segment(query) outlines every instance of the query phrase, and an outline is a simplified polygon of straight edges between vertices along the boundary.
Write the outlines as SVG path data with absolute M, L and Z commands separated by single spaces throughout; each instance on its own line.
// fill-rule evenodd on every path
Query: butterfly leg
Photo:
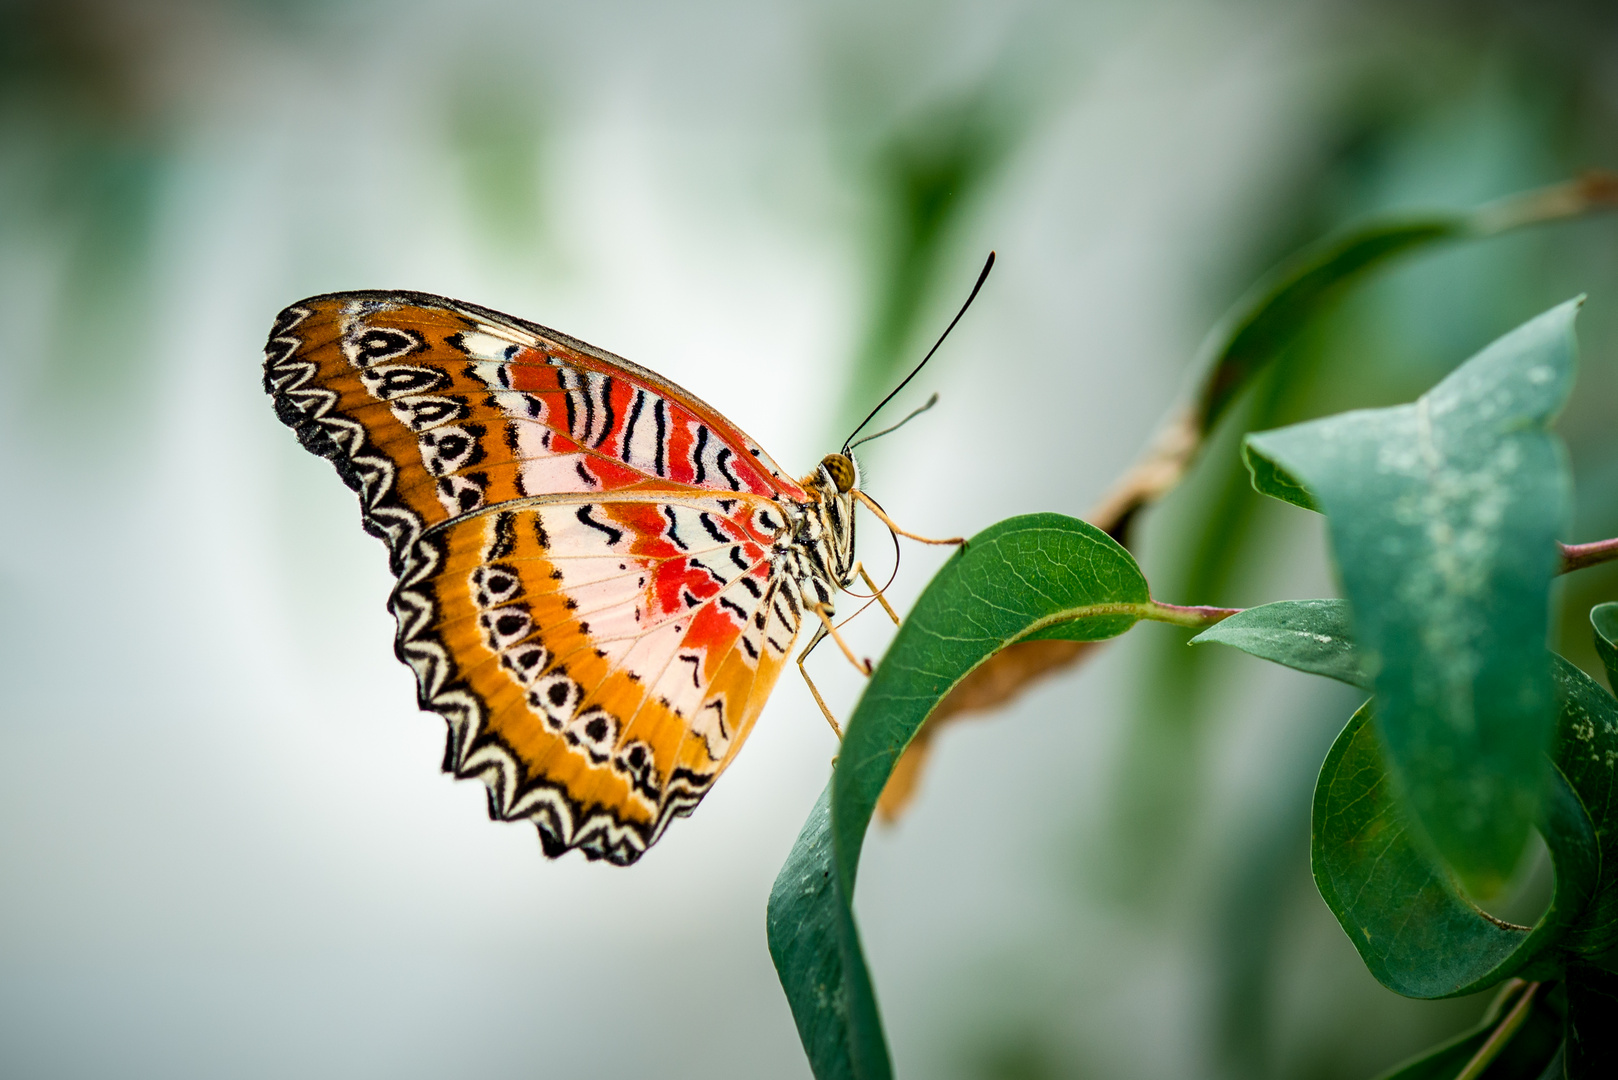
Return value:
M 804 665 L 809 653 L 820 640 L 826 635 L 822 626 L 811 642 L 800 654 L 797 660 L 797 666 L 814 699 L 821 710 L 825 718 L 840 741 L 842 737 L 841 728 L 810 677 Z
M 824 605 L 816 603 L 809 608 L 821 619 L 822 627 L 805 652 L 805 656 L 824 637 L 829 635 L 839 647 L 849 662 L 865 675 L 869 676 L 873 669 L 869 660 L 862 661 L 857 658 L 836 627 Z
M 944 545 L 966 545 L 966 539 L 962 537 L 939 539 L 930 538 L 909 532 L 897 526 L 875 501 L 862 491 L 856 488 L 850 492 L 895 533 L 927 544 Z
M 895 611 L 887 601 L 881 589 L 876 586 L 861 563 L 856 562 L 854 568 L 858 575 L 871 590 L 875 598 L 881 605 L 890 617 L 895 625 L 900 625 L 900 620 Z

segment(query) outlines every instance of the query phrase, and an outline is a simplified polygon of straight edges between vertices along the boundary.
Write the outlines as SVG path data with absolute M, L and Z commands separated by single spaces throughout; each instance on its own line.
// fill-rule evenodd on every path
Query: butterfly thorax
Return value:
M 804 588 L 806 598 L 818 600 L 830 613 L 835 607 L 835 591 L 851 584 L 854 577 L 854 498 L 851 493 L 859 481 L 858 468 L 851 455 L 833 454 L 825 457 L 813 473 L 801 479 L 800 484 L 810 499 L 789 505 L 790 533 L 777 548 L 796 564 L 790 570 Z

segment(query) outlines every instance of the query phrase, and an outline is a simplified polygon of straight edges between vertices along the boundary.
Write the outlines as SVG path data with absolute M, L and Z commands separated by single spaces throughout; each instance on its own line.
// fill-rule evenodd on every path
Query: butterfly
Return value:
M 444 770 L 486 783 L 491 818 L 532 820 L 548 857 L 579 849 L 588 859 L 630 865 L 659 839 L 673 818 L 691 813 L 746 740 L 805 622 L 816 628 L 807 652 L 829 633 L 863 671 L 832 625 L 836 595 L 861 577 L 881 596 L 854 557 L 854 504 L 860 500 L 903 535 L 859 487 L 860 471 L 848 442 L 802 479 L 786 475 L 758 444 L 696 395 L 627 360 L 546 327 L 468 303 L 411 291 L 361 291 L 315 296 L 287 307 L 276 319 L 265 350 L 264 385 L 280 418 L 360 496 L 363 528 L 385 542 L 396 583 L 388 604 L 397 621 L 395 652 L 415 673 L 419 705 L 448 721 Z M 810 688 L 835 730 L 836 723 L 811 681 Z

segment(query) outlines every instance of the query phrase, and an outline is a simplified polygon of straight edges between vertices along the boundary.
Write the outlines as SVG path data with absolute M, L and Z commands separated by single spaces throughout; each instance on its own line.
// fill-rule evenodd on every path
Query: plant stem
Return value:
M 1478 209 L 1473 215 L 1472 229 L 1479 235 L 1490 235 L 1520 227 L 1568 218 L 1618 206 L 1618 174 L 1603 170 L 1590 170 L 1567 182 L 1503 198 Z
M 1565 573 L 1618 559 L 1618 538 L 1577 545 L 1559 544 L 1561 554 L 1560 573 Z
M 1203 606 L 1187 606 L 1163 604 L 1151 599 L 1142 612 L 1143 618 L 1194 629 L 1205 629 L 1244 609 Z
M 1456 1075 L 1455 1080 L 1477 1080 L 1527 1018 L 1532 1000 L 1542 983 L 1529 983 L 1519 999 L 1463 1069 Z

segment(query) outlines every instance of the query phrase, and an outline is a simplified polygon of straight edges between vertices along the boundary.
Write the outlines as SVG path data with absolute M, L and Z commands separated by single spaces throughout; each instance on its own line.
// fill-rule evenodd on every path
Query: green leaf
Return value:
M 1249 473 L 1252 487 L 1260 493 L 1311 511 L 1320 512 L 1322 508 L 1311 492 L 1297 479 L 1251 444 L 1244 441 L 1242 448 L 1243 462 Z
M 838 882 L 832 871 L 828 785 L 819 797 L 772 889 L 767 911 L 767 938 L 772 957 L 795 1018 L 805 1050 L 818 1078 L 888 1077 L 892 1074 L 868 973 L 865 966 L 847 900 L 839 895 Z
M 1567 932 L 1560 946 L 1594 963 L 1618 970 L 1618 700 L 1574 665 L 1553 654 L 1551 663 L 1558 709 L 1557 733 L 1552 759 L 1590 815 L 1599 844 L 1600 875 L 1588 904 Z M 1296 669 L 1364 687 L 1363 665 L 1350 633 L 1348 605 L 1342 600 L 1287 601 L 1250 609 L 1229 618 L 1192 639 L 1192 643 L 1220 643 Z M 1600 627 L 1615 605 L 1604 605 L 1591 613 L 1600 642 Z
M 1595 647 L 1607 672 L 1609 687 L 1618 692 L 1618 601 L 1598 605 L 1591 609 L 1589 617 L 1593 628 Z
M 1378 701 L 1378 720 L 1397 782 L 1426 838 L 1475 893 L 1490 896 L 1508 879 L 1523 849 L 1546 783 L 1539 752 L 1548 745 L 1554 721 L 1550 667 L 1543 647 L 1548 631 L 1548 589 L 1559 562 L 1556 538 L 1568 518 L 1570 482 L 1563 446 L 1547 428 L 1572 386 L 1576 348 L 1572 325 L 1580 302 L 1571 300 L 1494 342 L 1411 405 L 1353 412 L 1247 437 L 1252 451 L 1307 488 L 1327 513 L 1334 551 Z
M 939 701 L 973 669 L 1010 643 L 1037 639 L 1098 640 L 1121 634 L 1151 610 L 1147 585 L 1131 555 L 1107 535 L 1088 523 L 1052 513 L 1003 520 L 975 537 L 946 563 L 922 594 L 871 679 L 848 724 L 828 792 L 810 816 L 772 891 L 767 919 L 770 949 L 816 1078 L 886 1078 L 892 1073 L 869 975 L 860 947 L 851 908 L 860 851 L 876 802 L 898 756 Z
M 1258 281 L 1213 328 L 1200 349 L 1193 369 L 1202 372 L 1191 415 L 1196 433 L 1205 436 L 1220 420 L 1236 397 L 1296 338 L 1300 331 L 1350 286 L 1390 262 L 1452 240 L 1488 238 L 1515 229 L 1613 209 L 1616 195 L 1610 174 L 1591 173 L 1568 182 L 1520 193 L 1468 211 L 1398 216 L 1365 222 L 1302 249 Z
M 1485 1044 L 1500 1024 L 1522 1000 L 1529 984 L 1518 982 L 1506 985 L 1491 1004 L 1485 1015 L 1473 1028 L 1382 1074 L 1377 1080 L 1453 1080 Z M 1523 1044 L 1528 1054 L 1502 1054 L 1495 1059 L 1496 1065 L 1487 1075 L 1492 1080 L 1501 1080 L 1506 1075 L 1522 1075 L 1527 1080 L 1538 1080 L 1546 1058 L 1554 1055 L 1561 1038 L 1562 1018 L 1550 1002 L 1546 987 L 1539 987 L 1528 1007 L 1531 1011 L 1511 1042 Z M 1499 1069 L 1501 1065 L 1520 1064 L 1525 1057 L 1532 1072 Z M 1516 1062 L 1500 1059 L 1515 1056 Z M 1547 1041 L 1549 1054 L 1545 1053 Z
M 1590 811 L 1600 843 L 1600 877 L 1595 894 L 1566 946 L 1592 962 L 1618 969 L 1618 700 L 1575 666 L 1555 656 L 1553 672 L 1561 708 L 1554 759 Z
M 1345 600 L 1301 600 L 1279 602 L 1243 610 L 1192 638 L 1190 644 L 1220 643 L 1304 672 L 1325 676 L 1369 691 L 1372 682 L 1351 635 L 1349 606 Z
M 1551 771 L 1541 826 L 1557 875 L 1551 906 L 1533 928 L 1512 925 L 1490 916 L 1470 902 L 1413 838 L 1399 800 L 1394 798 L 1368 704 L 1358 711 L 1329 751 L 1317 784 L 1312 821 L 1311 865 L 1319 891 L 1348 934 L 1372 974 L 1387 987 L 1408 997 L 1437 998 L 1477 992 L 1520 972 L 1558 939 L 1585 906 L 1600 867 L 1594 829 L 1581 801 L 1559 772 Z
M 1336 299 L 1353 281 L 1394 258 L 1433 244 L 1467 235 L 1471 228 L 1470 215 L 1454 213 L 1368 223 L 1304 249 L 1257 283 L 1210 333 L 1195 367 L 1206 372 L 1193 410 L 1199 432 L 1207 433 L 1217 423 L 1237 395 L 1275 357 L 1320 310 Z

